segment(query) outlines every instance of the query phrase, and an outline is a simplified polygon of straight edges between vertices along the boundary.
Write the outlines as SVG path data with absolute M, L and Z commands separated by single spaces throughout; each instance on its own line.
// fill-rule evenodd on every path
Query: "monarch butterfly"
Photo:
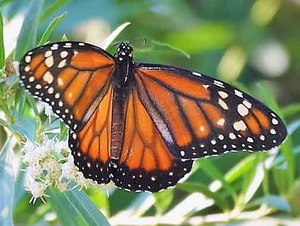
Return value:
M 103 184 L 113 181 L 117 187 L 130 191 L 146 191 L 155 192 L 173 185 L 192 169 L 193 159 L 216 155 L 235 150 L 247 150 L 251 151 L 268 150 L 281 144 L 287 135 L 286 128 L 279 116 L 257 100 L 243 92 L 225 83 L 196 72 L 171 66 L 135 62 L 132 55 L 133 49 L 129 43 L 123 42 L 117 47 L 117 53 L 113 56 L 99 47 L 80 42 L 58 42 L 39 47 L 26 53 L 20 63 L 20 71 L 21 79 L 25 87 L 31 94 L 52 106 L 53 110 L 69 127 L 69 135 L 68 142 L 76 165 L 85 177 Z

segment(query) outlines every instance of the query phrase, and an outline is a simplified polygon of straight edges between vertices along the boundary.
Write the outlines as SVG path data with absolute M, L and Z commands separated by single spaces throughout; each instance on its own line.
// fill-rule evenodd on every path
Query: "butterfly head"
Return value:
M 131 43 L 124 42 L 120 42 L 122 43 L 118 46 L 117 53 L 117 60 L 120 62 L 124 61 L 125 57 L 126 58 L 132 59 L 133 55 L 132 56 L 133 49 L 130 44 Z

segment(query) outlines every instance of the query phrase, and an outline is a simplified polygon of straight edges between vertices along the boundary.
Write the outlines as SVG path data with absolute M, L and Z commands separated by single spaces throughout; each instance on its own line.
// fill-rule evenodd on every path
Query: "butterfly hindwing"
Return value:
M 75 132 L 71 130 L 69 132 L 69 145 L 72 151 L 74 158 L 74 162 L 83 173 L 85 177 L 96 181 L 100 184 L 109 183 L 109 167 L 110 163 L 111 151 L 110 147 L 111 129 L 112 93 L 112 88 L 110 88 L 89 120 L 83 128 L 79 131 Z
M 251 151 L 268 150 L 280 144 L 286 136 L 286 130 L 284 125 L 280 118 L 272 111 L 260 102 L 239 90 L 223 82 L 213 79 L 201 74 L 182 69 L 160 65 L 144 64 L 140 64 L 135 73 L 140 98 L 145 106 L 160 133 L 164 139 L 173 155 L 179 158 L 190 159 L 220 154 L 226 152 L 236 150 L 247 150 Z
M 110 84 L 112 74 L 115 67 L 115 63 L 112 56 L 98 47 L 89 44 L 77 42 L 58 42 L 39 47 L 25 54 L 20 63 L 20 69 L 21 79 L 26 89 L 30 91 L 32 94 L 50 105 L 55 113 L 74 131 L 80 130 L 89 119 L 107 91 Z
M 191 170 L 192 164 L 191 160 L 184 161 L 175 157 L 170 153 L 161 136 L 152 121 L 149 115 L 139 99 L 135 88 L 129 98 L 125 123 L 124 139 L 122 151 L 119 160 L 113 162 L 111 169 L 113 175 L 114 175 L 112 179 L 118 187 L 133 191 L 148 191 L 155 192 L 168 187 L 173 186 L 178 182 L 178 180 Z

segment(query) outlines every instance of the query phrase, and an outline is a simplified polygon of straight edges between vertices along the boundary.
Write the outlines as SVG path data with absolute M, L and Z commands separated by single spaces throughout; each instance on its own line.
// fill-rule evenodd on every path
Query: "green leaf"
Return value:
M 18 168 L 19 172 L 17 176 L 15 181 L 14 196 L 14 207 L 17 207 L 26 193 L 25 186 L 25 179 L 26 173 L 21 171 L 22 169 L 26 168 L 25 164 L 23 163 L 22 162 Z
M 44 22 L 45 20 L 53 14 L 59 9 L 71 1 L 72 0 L 56 0 L 54 3 L 49 6 L 41 16 L 40 21 L 40 23 Z
M 105 226 L 110 225 L 107 220 L 104 216 L 98 209 L 90 200 L 88 196 L 82 191 L 76 189 L 63 193 L 53 187 L 47 190 L 51 197 L 47 199 L 49 201 L 57 215 L 62 224 L 70 226 L 75 225 L 98 225 Z
M 0 9 L 0 68 L 3 68 L 5 63 L 5 50 L 4 46 L 3 33 L 3 27 L 4 25 L 3 20 L 2 9 Z
M 0 7 L 1 7 L 12 1 L 13 0 L 4 0 L 0 1 Z
M 191 53 L 197 53 L 200 51 L 204 51 L 218 49 L 223 48 L 229 46 L 232 42 L 235 35 L 231 26 L 228 24 L 221 22 L 208 22 L 206 23 L 201 23 L 198 27 L 194 27 L 191 29 L 183 29 L 179 31 L 172 33 L 165 37 L 164 41 L 186 52 Z
M 174 46 L 167 43 L 151 40 L 151 43 L 153 43 L 153 45 L 151 49 L 145 49 L 147 50 L 139 49 L 140 55 L 143 55 L 140 53 L 144 52 L 148 54 L 147 55 L 151 54 L 152 55 L 158 55 L 171 53 L 173 56 L 175 52 L 178 56 L 179 55 L 186 57 L 188 59 L 190 59 L 190 55 L 186 52 Z
M 231 169 L 227 172 L 225 176 L 225 180 L 229 183 L 231 183 L 236 180 L 247 172 L 252 169 L 255 164 L 255 162 L 257 159 L 255 155 L 250 155 L 248 156 L 239 162 Z
M 17 118 L 21 118 L 23 115 L 25 110 L 26 102 L 26 97 L 24 89 L 18 89 L 16 93 L 15 100 L 14 113 L 18 111 Z
M 258 83 L 257 82 L 256 86 L 259 92 L 259 97 L 260 95 L 263 99 L 263 102 L 267 104 L 270 108 L 281 116 L 281 111 L 278 105 L 274 96 L 269 92 L 268 91 L 262 84 Z
M 290 117 L 290 116 L 298 114 L 299 116 L 300 110 L 300 104 L 296 103 L 298 104 L 292 104 L 285 107 L 281 110 L 283 115 L 284 115 L 285 118 Z
M 216 192 L 212 192 L 207 186 L 200 183 L 192 182 L 184 182 L 186 183 L 181 183 L 176 186 L 176 188 L 181 189 L 190 193 L 199 192 L 200 192 L 206 196 L 208 198 L 209 198 L 213 199 L 215 203 L 218 207 L 224 211 L 226 211 L 229 209 L 229 205 L 224 198 L 224 197 L 221 196 L 224 194 Z
M 267 196 L 256 200 L 251 204 L 266 204 L 272 207 L 282 211 L 290 212 L 291 210 L 291 208 L 289 204 L 285 199 L 278 196 L 273 195 L 269 195 L 271 196 Z
M 19 35 L 15 52 L 15 57 L 14 55 L 15 60 L 19 61 L 26 52 L 30 49 L 35 47 L 38 23 L 39 18 L 42 7 L 44 0 L 32 0 L 25 15 L 25 18 L 23 22 L 21 30 Z
M 154 194 L 155 202 L 155 206 L 157 210 L 157 212 L 161 214 L 165 212 L 168 208 L 172 202 L 173 198 L 174 198 L 173 191 L 172 189 L 167 189 L 165 190 Z
M 130 22 L 126 22 L 124 23 L 115 29 L 103 42 L 100 46 L 101 48 L 105 49 L 109 48 L 108 47 L 115 39 L 125 28 L 131 24 Z
M 61 39 L 62 43 L 64 41 L 69 41 L 68 37 L 64 34 Z
M 23 117 L 16 119 L 14 124 L 9 126 L 13 129 L 12 130 L 18 133 L 24 137 L 26 137 L 32 141 L 35 139 L 35 133 L 37 129 L 37 124 L 34 120 L 24 116 L 25 117 Z
M 64 13 L 52 20 L 51 22 L 43 34 L 38 44 L 38 46 L 45 44 L 49 39 L 50 36 L 54 30 L 61 21 L 67 14 L 67 12 L 64 12 Z
M 62 122 L 60 122 L 60 130 L 59 139 L 62 140 L 64 139 L 68 131 L 68 129 L 64 123 Z
M 287 126 L 288 134 L 291 135 L 297 130 L 300 128 L 300 119 L 298 119 L 292 122 Z
M 233 187 L 224 179 L 224 175 L 223 174 L 215 165 L 211 163 L 211 160 L 207 159 L 201 159 L 200 161 L 200 165 L 201 167 L 205 172 L 208 175 L 212 178 L 216 180 L 219 180 L 224 188 L 232 197 L 236 197 L 236 193 Z
M 262 156 L 258 154 L 254 156 L 256 156 L 256 160 L 253 165 L 251 169 L 247 172 L 245 174 L 243 180 L 242 189 L 239 196 L 239 200 L 238 204 L 243 208 L 243 206 L 247 204 L 253 197 L 255 193 L 256 193 L 263 181 L 265 174 L 264 176 L 265 170 L 264 172 L 263 158 L 260 157 Z
M 12 216 L 14 195 L 14 179 L 15 179 L 14 175 L 13 168 L 10 162 L 10 157 L 12 149 L 10 141 L 11 138 L 8 138 L 2 149 L 0 156 L 0 209 L 0 225 L 7 226 L 13 225 L 13 220 Z
M 97 207 L 101 207 L 102 212 L 105 213 L 106 216 L 110 216 L 110 201 L 109 199 L 110 195 L 108 195 L 108 191 L 107 189 L 103 189 L 98 186 L 91 186 L 93 187 L 89 188 L 89 192 L 88 194 L 90 198 Z
M 33 109 L 35 116 L 38 116 L 39 114 L 38 110 L 36 106 L 36 102 L 33 96 L 29 94 L 26 94 L 26 98 L 31 108 Z

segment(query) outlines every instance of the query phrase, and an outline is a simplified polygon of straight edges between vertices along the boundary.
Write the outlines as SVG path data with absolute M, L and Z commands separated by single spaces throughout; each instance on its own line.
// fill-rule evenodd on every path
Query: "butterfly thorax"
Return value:
M 134 62 L 132 58 L 132 47 L 127 43 L 122 42 L 119 46 L 117 51 L 116 58 L 116 69 L 113 75 L 113 95 L 112 116 L 111 139 L 111 144 L 112 158 L 119 158 L 123 143 L 124 131 L 125 119 L 128 100 L 128 97 L 131 89 L 130 84 L 132 84 L 131 80 L 133 79 Z
M 122 42 L 118 47 L 116 55 L 116 70 L 114 75 L 114 79 L 115 85 L 116 85 L 120 87 L 128 86 L 128 84 L 130 84 L 133 77 L 133 71 L 134 65 L 133 56 L 132 54 L 133 50 L 129 43 L 123 42 Z

